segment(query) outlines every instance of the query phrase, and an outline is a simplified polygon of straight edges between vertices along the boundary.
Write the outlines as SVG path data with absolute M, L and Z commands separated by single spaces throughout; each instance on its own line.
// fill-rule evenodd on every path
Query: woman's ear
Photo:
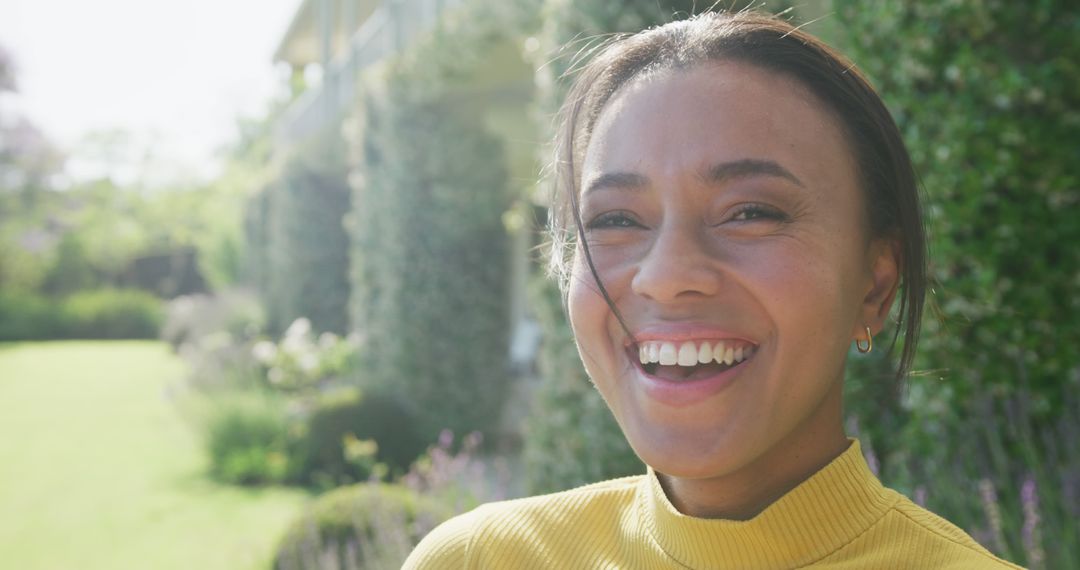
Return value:
M 898 290 L 901 261 L 901 246 L 899 240 L 894 238 L 882 238 L 873 240 L 868 251 L 869 259 L 867 260 L 870 270 L 870 281 L 863 297 L 861 311 L 862 322 L 856 324 L 852 336 L 856 339 L 865 339 L 865 327 L 869 327 L 874 334 L 882 330 Z

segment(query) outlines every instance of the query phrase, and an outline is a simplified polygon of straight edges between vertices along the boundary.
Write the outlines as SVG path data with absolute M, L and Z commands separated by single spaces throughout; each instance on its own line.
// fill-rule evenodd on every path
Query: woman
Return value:
M 818 40 L 780 20 L 759 14 L 707 14 L 650 30 L 613 43 L 583 69 L 565 104 L 557 165 L 560 183 L 552 219 L 556 268 L 566 293 L 570 319 L 585 368 L 649 473 L 546 496 L 486 505 L 443 524 L 422 542 L 405 565 L 414 568 L 1016 568 L 989 553 L 958 528 L 881 485 L 867 467 L 857 440 L 845 437 L 842 420 L 842 379 L 850 342 L 869 353 L 900 291 L 898 334 L 905 335 L 897 382 L 906 374 L 913 356 L 924 297 L 925 244 L 913 171 L 896 126 L 872 88 L 848 61 Z

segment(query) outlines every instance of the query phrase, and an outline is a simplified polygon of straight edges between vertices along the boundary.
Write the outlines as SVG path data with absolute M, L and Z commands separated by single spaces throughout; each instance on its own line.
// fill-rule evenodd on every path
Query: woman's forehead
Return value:
M 854 175 L 854 162 L 839 123 L 811 92 L 793 79 L 752 65 L 738 62 L 715 62 L 690 68 L 655 72 L 634 80 L 620 89 L 608 102 L 598 117 L 586 150 L 583 171 L 584 178 L 609 170 L 633 172 L 648 171 L 658 175 L 674 175 L 708 170 L 713 164 L 747 159 L 771 161 L 800 177 L 821 178 Z

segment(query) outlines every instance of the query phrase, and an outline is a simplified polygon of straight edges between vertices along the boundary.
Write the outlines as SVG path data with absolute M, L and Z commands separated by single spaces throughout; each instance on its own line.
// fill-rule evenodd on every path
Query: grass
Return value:
M 154 342 L 62 342 L 0 345 L 0 546 L 4 567 L 26 570 L 81 569 L 222 569 L 267 568 L 272 549 L 290 520 L 299 513 L 307 496 L 291 489 L 251 490 L 218 485 L 206 479 L 206 460 L 194 431 L 183 422 L 168 399 L 168 386 L 182 377 L 183 365 L 163 344 Z

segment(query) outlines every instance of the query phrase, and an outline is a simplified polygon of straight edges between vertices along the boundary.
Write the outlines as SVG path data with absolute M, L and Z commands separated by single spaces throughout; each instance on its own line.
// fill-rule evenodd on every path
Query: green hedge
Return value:
M 509 329 L 508 302 L 509 242 L 500 217 L 508 206 L 507 179 L 501 143 L 443 101 L 414 101 L 407 93 L 413 92 L 407 75 L 392 79 L 386 97 L 368 101 L 363 164 L 364 185 L 357 190 L 354 232 L 354 294 L 358 311 L 357 326 L 370 334 L 365 345 L 365 378 L 376 386 L 406 396 L 416 407 L 420 430 L 431 441 L 444 427 L 459 432 L 493 428 L 505 397 L 510 368 L 507 361 Z
M 288 473 L 289 463 L 288 450 L 290 434 L 290 422 L 287 415 L 285 400 L 271 394 L 251 393 L 217 394 L 212 401 L 207 402 L 201 419 L 205 432 L 204 437 L 210 461 L 210 473 L 215 479 L 228 483 L 244 485 L 259 485 L 284 482 Z
M 875 410 L 853 400 L 852 407 L 879 447 L 897 448 L 884 459 L 886 481 L 899 485 L 934 484 L 930 476 L 960 461 L 967 480 L 985 479 L 1002 491 L 1004 539 L 994 550 L 1034 567 L 1075 567 L 1080 551 L 1075 527 L 1063 523 L 1077 517 L 1067 509 L 1066 481 L 1079 476 L 1076 426 L 1065 429 L 1057 424 L 1080 413 L 1072 394 L 1080 387 L 1080 345 L 1064 340 L 1080 338 L 1080 248 L 1080 177 L 1074 168 L 1080 161 L 1080 63 L 1080 13 L 1074 1 L 1054 0 L 1035 3 L 834 0 L 837 40 L 874 81 L 899 122 L 926 191 L 933 285 L 918 364 L 926 373 L 912 377 L 901 429 L 878 429 Z M 1055 546 L 1042 561 L 1026 543 L 1019 488 L 1031 476 L 1038 486 L 1046 544 Z M 931 493 L 931 507 L 968 529 L 985 523 L 947 493 Z
M 521 27 L 519 22 L 532 17 L 515 2 L 467 2 L 445 18 L 440 29 L 417 44 L 364 85 L 365 97 L 351 129 L 360 134 L 352 142 L 356 185 L 350 225 L 353 237 L 353 289 L 354 327 L 368 335 L 364 349 L 364 380 L 412 402 L 420 433 L 430 442 L 446 427 L 456 433 L 491 430 L 497 425 L 511 378 L 508 359 L 509 319 L 510 239 L 501 219 L 512 203 L 504 143 L 485 126 L 484 109 L 471 103 L 470 78 L 481 69 L 485 51 Z
M 0 341 L 75 339 L 156 339 L 164 317 L 162 302 L 151 294 L 135 290 L 102 289 L 79 292 L 63 298 L 52 298 L 32 293 L 0 291 Z
M 405 406 L 397 398 L 373 392 L 361 393 L 352 389 L 338 391 L 321 396 L 316 406 L 308 414 L 301 427 L 295 431 L 290 446 L 290 479 L 296 482 L 325 488 L 364 480 L 372 476 L 376 461 L 389 470 L 389 476 L 404 473 L 412 462 L 425 451 L 427 441 L 418 436 Z M 348 441 L 372 441 L 377 445 L 373 457 L 349 457 Z
M 898 120 L 925 188 L 932 254 L 931 263 L 933 311 L 925 323 L 921 365 L 935 371 L 928 383 L 961 399 L 986 390 L 1007 391 L 1023 379 L 1031 385 L 1036 413 L 1046 418 L 1061 413 L 1059 393 L 1066 387 L 1080 388 L 1080 346 L 1060 340 L 1080 337 L 1080 298 L 1076 294 L 1080 264 L 1080 218 L 1080 177 L 1072 167 L 1080 160 L 1076 134 L 1080 128 L 1080 12 L 1073 2 L 1062 0 L 1036 3 L 918 2 L 835 0 L 841 30 L 875 29 L 873 34 L 851 33 L 838 38 L 873 79 Z
M 418 541 L 438 524 L 453 515 L 449 508 L 397 485 L 359 484 L 337 489 L 319 497 L 308 511 L 292 524 L 278 547 L 273 566 L 275 570 L 322 570 L 326 568 L 362 568 L 366 570 L 397 570 Z
M 396 399 L 378 394 L 362 395 L 354 389 L 341 389 L 316 396 L 315 402 L 307 402 L 272 392 L 249 390 L 218 393 L 191 401 L 189 409 L 202 429 L 212 477 L 223 482 L 242 485 L 290 484 L 322 489 L 363 481 L 373 476 L 382 477 L 401 475 L 424 451 L 427 443 L 417 436 L 404 407 Z
M 272 333 L 280 333 L 297 318 L 307 317 L 316 331 L 342 334 L 348 330 L 349 268 L 349 239 L 342 221 L 350 206 L 350 195 L 343 153 L 343 142 L 334 133 L 324 133 L 300 144 L 299 150 L 284 160 L 279 178 L 266 186 L 248 201 L 245 213 L 246 241 L 250 249 L 247 276 L 258 288 L 267 308 L 267 326 Z

